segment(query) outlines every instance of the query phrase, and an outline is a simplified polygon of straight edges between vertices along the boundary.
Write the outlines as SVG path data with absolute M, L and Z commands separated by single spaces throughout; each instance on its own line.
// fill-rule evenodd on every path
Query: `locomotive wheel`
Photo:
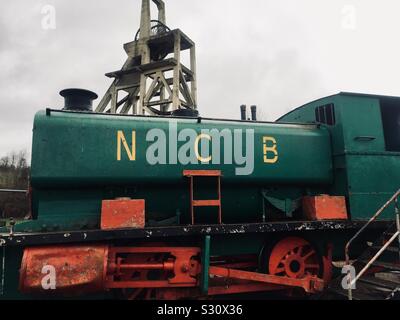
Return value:
M 308 275 L 312 275 L 320 277 L 322 276 L 322 259 L 315 248 L 306 240 L 298 237 L 289 237 L 281 240 L 277 243 L 275 245 L 270 252 L 268 264 L 268 270 L 270 274 L 274 275 L 300 279 Z

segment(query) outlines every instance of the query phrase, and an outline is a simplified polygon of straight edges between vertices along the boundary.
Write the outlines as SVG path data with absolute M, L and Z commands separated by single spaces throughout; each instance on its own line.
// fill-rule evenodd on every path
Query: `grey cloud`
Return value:
M 356 8 L 357 24 L 355 31 L 342 29 L 342 8 L 349 1 L 291 0 L 167 0 L 167 22 L 173 28 L 179 27 L 196 42 L 198 58 L 198 79 L 199 108 L 203 116 L 233 118 L 239 118 L 239 105 L 243 103 L 260 105 L 263 120 L 273 120 L 292 108 L 319 97 L 343 90 L 400 95 L 397 79 L 400 68 L 398 56 L 400 45 L 395 41 L 387 41 L 395 38 L 400 22 L 395 16 L 400 8 L 400 2 L 393 0 L 387 0 L 384 5 L 372 0 L 357 0 L 351 1 Z M 33 116 L 37 110 L 49 107 L 60 107 L 63 103 L 57 92 L 66 87 L 84 87 L 95 91 L 101 96 L 110 84 L 104 73 L 118 69 L 126 59 L 122 44 L 133 39 L 139 24 L 140 0 L 14 0 L 0 2 L 0 155 L 23 148 L 30 149 Z M 46 4 L 54 5 L 57 13 L 57 30 L 41 30 L 41 7 Z

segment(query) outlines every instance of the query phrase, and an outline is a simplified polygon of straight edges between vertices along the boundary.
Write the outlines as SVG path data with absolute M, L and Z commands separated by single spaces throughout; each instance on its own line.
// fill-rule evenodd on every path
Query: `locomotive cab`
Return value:
M 279 122 L 297 122 L 316 123 L 326 127 L 331 132 L 334 173 L 334 182 L 329 193 L 346 196 L 350 216 L 354 220 L 368 220 L 379 207 L 399 188 L 400 180 L 400 98 L 384 96 L 349 93 L 342 93 L 320 99 L 300 107 L 277 120 Z M 393 212 L 393 208 L 388 208 L 388 212 Z M 389 216 L 383 215 L 383 220 Z

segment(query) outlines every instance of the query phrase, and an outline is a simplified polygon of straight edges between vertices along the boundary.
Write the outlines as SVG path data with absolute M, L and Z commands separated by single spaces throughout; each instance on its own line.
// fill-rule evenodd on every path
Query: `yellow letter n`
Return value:
M 130 149 L 124 134 L 123 131 L 118 131 L 117 138 L 117 160 L 121 162 L 121 143 L 122 143 L 130 161 L 135 161 L 136 159 L 136 132 L 132 130 L 132 140 L 131 149 Z

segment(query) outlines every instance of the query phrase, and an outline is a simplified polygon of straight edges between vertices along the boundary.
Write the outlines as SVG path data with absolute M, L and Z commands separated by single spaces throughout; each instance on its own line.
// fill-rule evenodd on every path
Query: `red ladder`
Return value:
M 194 211 L 195 207 L 218 207 L 218 223 L 222 225 L 222 219 L 221 196 L 221 175 L 222 177 L 221 171 L 217 170 L 183 170 L 183 176 L 190 178 L 190 204 L 192 224 L 193 225 L 195 224 Z M 218 182 L 218 199 L 214 200 L 194 200 L 194 177 L 216 177 Z

